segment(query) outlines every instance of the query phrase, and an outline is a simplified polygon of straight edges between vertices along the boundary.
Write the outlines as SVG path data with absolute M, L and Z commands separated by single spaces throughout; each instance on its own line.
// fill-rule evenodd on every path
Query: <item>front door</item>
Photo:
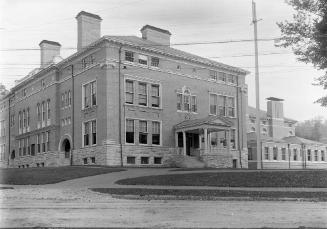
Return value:
M 193 137 L 192 134 L 188 133 L 186 133 L 186 155 L 190 156 L 191 154 L 191 150 Z

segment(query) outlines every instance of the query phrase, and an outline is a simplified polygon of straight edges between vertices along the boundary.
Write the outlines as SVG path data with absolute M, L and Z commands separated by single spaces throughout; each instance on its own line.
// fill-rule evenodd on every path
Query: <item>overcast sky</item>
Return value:
M 147 23 L 168 30 L 172 33 L 171 43 L 207 41 L 223 41 L 245 39 L 253 39 L 251 0 L 132 0 L 128 1 L 116 0 L 28 0 L 0 0 L 0 81 L 8 88 L 14 87 L 14 81 L 24 76 L 34 68 L 38 67 L 40 62 L 40 50 L 16 51 L 11 49 L 31 48 L 38 49 L 39 42 L 44 39 L 56 41 L 62 44 L 61 54 L 64 58 L 75 52 L 77 44 L 77 29 L 75 17 L 79 11 L 83 10 L 100 15 L 102 19 L 102 35 L 135 35 L 140 36 L 140 28 Z M 323 116 L 327 120 L 327 108 L 323 108 L 313 102 L 327 93 L 321 87 L 313 86 L 314 79 L 324 73 L 316 70 L 310 65 L 297 62 L 295 57 L 290 50 L 274 47 L 274 41 L 261 41 L 259 45 L 260 81 L 260 94 L 261 108 L 266 109 L 266 98 L 271 96 L 285 99 L 284 104 L 285 116 L 301 121 L 319 116 Z M 255 106 L 254 69 L 253 42 L 244 42 L 240 43 L 233 43 L 198 45 L 174 46 L 176 48 L 224 63 L 243 68 L 251 72 L 247 77 L 249 100 L 249 105 Z M 291 18 L 293 11 L 283 0 L 257 0 L 257 17 L 263 20 L 258 23 L 258 38 L 276 38 L 280 36 L 276 22 Z

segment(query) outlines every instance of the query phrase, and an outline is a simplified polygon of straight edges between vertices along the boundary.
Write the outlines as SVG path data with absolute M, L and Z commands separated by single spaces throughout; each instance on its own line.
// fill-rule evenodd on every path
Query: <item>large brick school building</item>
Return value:
M 1 101 L 1 161 L 3 166 L 24 168 L 31 167 L 93 164 L 113 166 L 169 166 L 166 162 L 178 155 L 195 158 L 204 162 L 207 166 L 218 167 L 247 167 L 248 163 L 246 127 L 247 89 L 245 82 L 246 71 L 175 49 L 170 46 L 171 33 L 166 30 L 147 25 L 141 29 L 141 37 L 133 36 L 101 36 L 101 16 L 82 11 L 76 16 L 78 35 L 77 52 L 64 59 L 60 57 L 60 43 L 46 40 L 40 41 L 41 59 L 41 66 L 19 81 Z

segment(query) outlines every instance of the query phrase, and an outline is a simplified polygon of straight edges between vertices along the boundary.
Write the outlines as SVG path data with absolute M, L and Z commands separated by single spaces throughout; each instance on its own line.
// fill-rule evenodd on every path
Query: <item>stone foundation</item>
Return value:
M 35 156 L 29 155 L 20 156 L 9 162 L 9 167 L 19 168 L 34 167 L 49 167 L 66 166 L 70 165 L 70 158 L 65 158 L 65 152 L 53 151 L 47 151 L 49 152 L 37 153 L 36 152 Z

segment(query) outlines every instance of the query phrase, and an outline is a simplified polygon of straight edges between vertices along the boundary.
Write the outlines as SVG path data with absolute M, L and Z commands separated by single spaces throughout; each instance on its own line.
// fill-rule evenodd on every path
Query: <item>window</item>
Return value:
M 67 90 L 64 94 L 64 105 L 65 107 L 68 106 L 68 94 Z
M 91 158 L 91 163 L 95 164 L 95 157 L 91 157 L 90 160 Z
M 215 80 L 216 82 L 218 78 L 218 73 L 216 71 L 210 70 L 209 74 L 211 79 Z
M 232 129 L 230 135 L 231 133 L 231 140 L 230 138 L 231 147 L 232 149 L 236 149 L 236 130 L 234 129 Z
M 37 153 L 40 153 L 41 151 L 41 147 L 40 143 L 41 139 L 40 138 L 40 134 L 38 134 L 37 136 L 36 134 L 36 139 L 37 149 Z
M 147 144 L 147 137 L 148 133 L 146 132 L 148 132 L 147 125 L 147 121 L 139 121 L 139 143 L 142 144 Z
M 31 144 L 31 155 L 34 156 L 35 156 L 35 144 Z
M 26 155 L 26 140 L 24 139 L 22 139 L 23 143 L 23 155 Z
M 46 152 L 46 133 L 42 133 L 42 152 Z
M 84 125 L 84 146 L 88 146 L 89 144 L 89 138 L 90 124 L 89 122 L 85 122 Z
M 181 66 L 179 65 L 177 65 L 177 70 L 181 70 Z
M 134 53 L 129 51 L 125 51 L 125 60 L 130 62 L 134 62 Z
M 92 128 L 92 145 L 95 145 L 96 143 L 96 120 L 94 120 L 91 122 Z
M 286 160 L 286 148 L 282 148 L 282 160 Z
M 227 97 L 227 113 L 229 117 L 235 117 L 235 102 L 233 97 Z
M 219 95 L 218 98 L 218 115 L 222 116 L 226 116 L 226 97 L 224 96 Z
M 293 149 L 293 160 L 296 161 L 298 160 L 297 153 L 297 149 Z
M 19 134 L 21 131 L 22 127 L 22 123 L 21 110 L 18 114 L 18 119 L 19 125 L 18 123 L 19 127 Z
M 141 157 L 141 164 L 149 164 L 149 157 Z
M 321 152 L 321 161 L 325 161 L 325 153 L 322 149 Z
M 13 113 L 11 116 L 11 119 L 10 122 L 11 120 L 10 125 L 12 128 L 15 124 L 15 116 Z
M 269 160 L 269 147 L 264 147 L 264 158 L 265 160 Z
M 147 106 L 147 90 L 146 83 L 139 82 L 138 85 L 138 91 L 139 105 Z
M 68 106 L 71 106 L 72 101 L 71 92 L 69 89 L 68 94 Z
M 277 147 L 273 147 L 273 160 L 277 160 L 278 158 L 278 148 Z
M 28 107 L 27 110 L 27 114 L 26 112 L 27 118 L 27 127 L 31 126 L 30 125 L 30 111 Z
M 159 107 L 160 102 L 159 91 L 159 85 L 151 85 L 151 106 L 154 107 Z
M 315 150 L 314 153 L 314 161 L 318 161 L 318 150 Z
M 133 104 L 134 98 L 134 90 L 133 81 L 129 80 L 126 80 L 125 85 L 125 102 L 129 104 Z
M 5 132 L 5 120 L 1 120 L 0 123 L 0 136 L 3 137 L 4 137 L 6 133 Z
M 48 99 L 47 102 L 47 118 L 49 121 L 51 116 L 50 113 L 50 99 Z
M 152 122 L 152 144 L 155 145 L 160 145 L 160 122 L 154 122 L 156 121 Z
M 25 97 L 27 93 L 27 89 L 26 88 L 22 90 L 22 96 Z
M 46 113 L 45 106 L 45 102 L 42 102 L 42 122 L 46 121 L 45 120 L 45 111 Z
M 155 57 L 151 57 L 151 66 L 155 67 L 159 67 L 159 58 Z
M 135 164 L 135 157 L 131 156 L 127 156 L 127 164 Z
M 26 120 L 27 122 L 25 110 L 23 110 L 23 128 L 27 127 L 26 126 Z
M 27 137 L 26 140 L 27 151 L 27 155 L 30 155 L 31 154 L 30 149 L 30 137 Z
M 190 111 L 190 96 L 189 95 L 185 95 L 184 93 L 183 98 L 183 107 L 184 111 Z
M 219 80 L 222 81 L 226 82 L 226 73 L 220 72 L 219 73 Z
M 162 164 L 162 157 L 154 157 L 154 164 Z
M 23 155 L 22 154 L 22 151 L 21 146 L 22 148 L 21 140 L 18 140 L 18 143 L 19 147 L 18 145 L 19 149 L 19 156 Z
M 50 151 L 50 131 L 47 131 L 46 134 L 46 151 Z
M 64 107 L 65 105 L 65 95 L 63 92 L 61 95 L 61 107 Z
M 196 96 L 191 96 L 191 112 L 192 112 L 196 113 L 197 111 L 197 103 Z
M 210 114 L 215 115 L 217 114 L 217 95 L 215 94 L 210 94 Z
M 228 74 L 227 77 L 227 81 L 230 83 L 236 83 L 236 77 L 233 75 Z
M 87 158 L 83 158 L 83 163 L 85 164 L 89 163 L 87 161 Z
M 177 110 L 182 110 L 182 94 L 177 94 Z
M 96 81 L 95 81 L 88 83 L 84 85 L 83 84 L 83 88 L 84 100 L 83 98 L 84 104 L 84 109 L 87 108 L 91 107 L 96 105 Z
M 139 53 L 138 57 L 139 59 L 138 60 L 140 64 L 147 65 L 148 59 L 148 57 L 144 55 L 140 55 Z
M 41 87 L 45 87 L 45 80 L 43 78 L 41 81 Z
M 248 160 L 253 160 L 253 155 L 252 148 L 248 148 Z
M 307 151 L 307 160 L 310 161 L 311 161 L 311 150 L 309 148 Z
M 128 119 L 126 121 L 126 143 L 134 143 L 134 120 Z

